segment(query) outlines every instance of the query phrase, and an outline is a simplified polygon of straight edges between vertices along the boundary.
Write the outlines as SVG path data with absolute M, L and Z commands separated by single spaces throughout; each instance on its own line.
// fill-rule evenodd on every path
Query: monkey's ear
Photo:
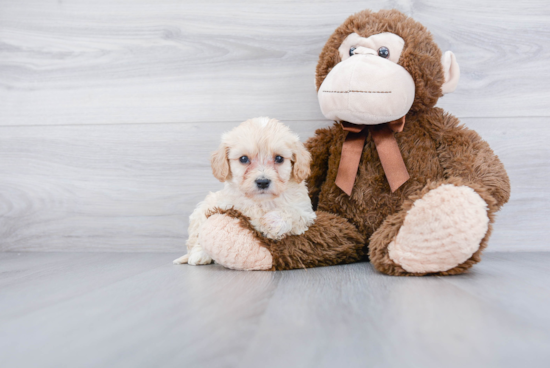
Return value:
M 292 174 L 296 182 L 300 183 L 308 177 L 309 177 L 310 173 L 311 154 L 299 140 L 293 147 L 293 169 Z
M 231 178 L 231 174 L 229 162 L 228 157 L 228 148 L 226 144 L 222 143 L 217 150 L 212 153 L 211 158 L 211 165 L 213 174 L 220 182 L 224 182 Z
M 450 51 L 446 51 L 442 57 L 442 64 L 444 73 L 445 81 L 442 86 L 442 90 L 443 94 L 447 94 L 453 92 L 456 88 L 458 84 L 460 77 L 460 70 L 454 54 Z

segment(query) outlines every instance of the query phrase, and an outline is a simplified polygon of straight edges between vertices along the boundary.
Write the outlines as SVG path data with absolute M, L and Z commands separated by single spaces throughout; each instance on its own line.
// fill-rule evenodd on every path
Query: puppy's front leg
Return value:
M 213 260 L 206 254 L 200 245 L 201 244 L 196 244 L 189 252 L 188 264 L 193 265 L 204 265 L 212 263 Z
M 173 261 L 174 264 L 187 264 L 189 259 L 189 253 L 184 255 L 183 256 L 178 258 Z
M 174 260 L 173 263 L 176 264 L 182 264 L 199 265 L 203 265 L 212 263 L 212 259 L 203 251 L 200 245 L 197 244 L 189 250 L 187 254 Z
M 291 219 L 288 215 L 281 211 L 270 211 L 263 215 L 260 221 L 260 230 L 267 238 L 274 239 L 279 239 L 283 238 L 286 234 L 290 232 L 292 228 L 292 223 Z

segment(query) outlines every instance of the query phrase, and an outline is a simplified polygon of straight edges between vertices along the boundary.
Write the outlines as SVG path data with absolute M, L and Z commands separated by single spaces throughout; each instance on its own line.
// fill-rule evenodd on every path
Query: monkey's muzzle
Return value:
M 337 64 L 326 77 L 318 91 L 318 98 L 323 115 L 329 119 L 337 121 L 346 121 L 354 124 L 365 125 L 373 125 L 390 122 L 400 118 L 407 114 L 413 103 L 415 94 L 415 83 L 410 74 L 401 66 L 391 61 L 372 54 L 359 54 L 351 57 Z

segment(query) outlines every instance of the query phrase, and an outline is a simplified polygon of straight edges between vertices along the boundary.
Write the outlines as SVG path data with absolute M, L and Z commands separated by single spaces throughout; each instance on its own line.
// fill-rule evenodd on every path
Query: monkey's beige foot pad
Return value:
M 259 242 L 254 236 L 249 229 L 241 227 L 239 219 L 222 214 L 214 214 L 202 225 L 199 237 L 199 241 L 202 246 L 204 251 L 217 263 L 225 267 L 238 270 L 268 270 L 272 268 L 272 255 L 265 247 L 261 246 Z
M 388 246 L 388 254 L 390 258 L 408 272 L 419 273 L 446 271 L 468 260 L 479 248 L 481 242 L 488 230 L 489 220 L 487 213 L 487 204 L 474 190 L 466 186 L 457 186 L 446 184 L 433 189 L 415 202 L 412 208 L 408 211 L 403 224 L 396 237 Z

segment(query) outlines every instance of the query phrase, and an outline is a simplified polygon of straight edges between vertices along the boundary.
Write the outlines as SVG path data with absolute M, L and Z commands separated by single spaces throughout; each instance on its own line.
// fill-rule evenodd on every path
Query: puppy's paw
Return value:
M 262 228 L 265 236 L 271 239 L 280 239 L 290 232 L 292 228 L 291 224 L 285 220 L 282 213 L 278 211 L 272 211 L 267 213 L 261 218 L 261 222 Z
M 212 263 L 212 259 L 203 251 L 198 251 L 200 252 L 195 252 L 190 255 L 188 259 L 188 264 L 193 265 L 204 265 Z
M 173 261 L 173 264 L 187 264 L 189 259 L 189 254 L 187 254 L 183 256 L 178 258 Z

